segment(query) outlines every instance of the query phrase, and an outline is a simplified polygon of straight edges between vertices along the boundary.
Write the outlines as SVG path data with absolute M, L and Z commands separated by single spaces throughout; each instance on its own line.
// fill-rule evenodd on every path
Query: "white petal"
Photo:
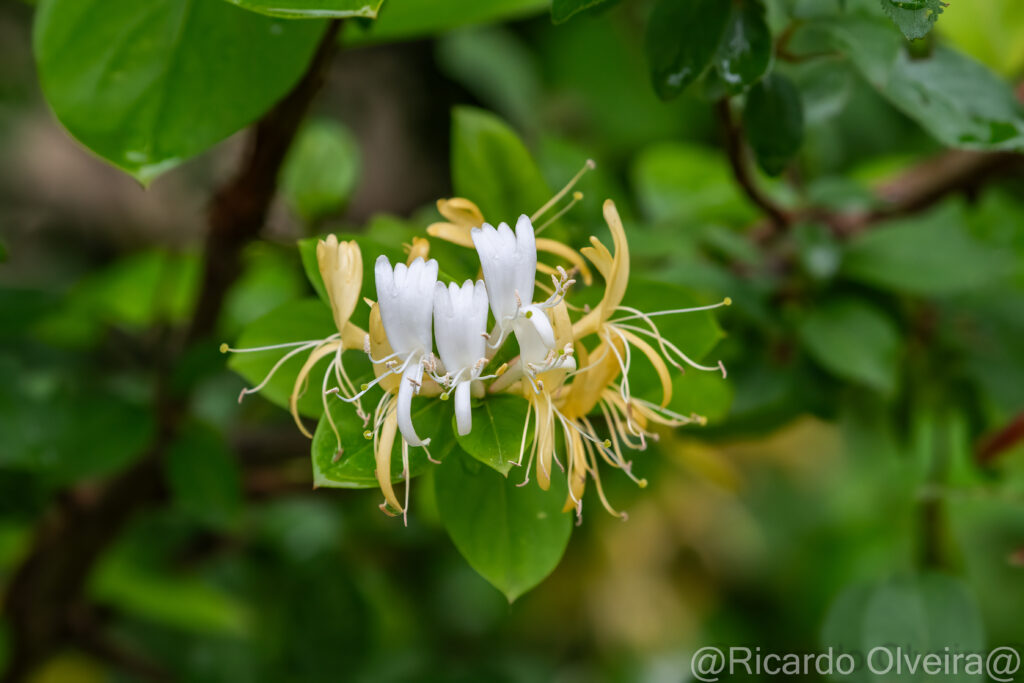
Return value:
M 429 444 L 430 439 L 422 440 L 416 433 L 411 417 L 411 402 L 414 394 L 418 391 L 418 387 L 422 381 L 423 373 L 423 368 L 417 357 L 406 368 L 402 376 L 397 397 L 397 420 L 399 429 L 405 441 L 411 446 L 424 446 Z
M 464 436 L 470 433 L 472 429 L 471 396 L 471 382 L 460 382 L 455 388 L 454 397 L 455 412 L 457 429 L 458 434 Z
M 529 217 L 524 214 L 520 216 L 517 222 L 515 231 L 516 251 L 515 286 L 525 304 L 532 303 L 536 276 L 537 260 L 536 244 L 534 230 Z

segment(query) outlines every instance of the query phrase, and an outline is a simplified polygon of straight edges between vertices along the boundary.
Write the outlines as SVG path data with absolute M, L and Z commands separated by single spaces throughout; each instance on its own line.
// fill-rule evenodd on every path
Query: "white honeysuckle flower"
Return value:
M 538 304 L 533 302 L 537 264 L 536 240 L 533 226 L 529 216 L 520 215 L 514 233 L 506 223 L 500 223 L 497 229 L 487 223 L 471 231 L 471 237 L 479 255 L 491 308 L 497 323 L 498 335 L 494 345 L 499 345 L 511 330 L 515 334 L 520 346 L 522 367 L 532 374 L 556 367 L 564 361 L 556 352 L 554 331 L 545 310 L 557 304 L 573 282 L 563 270 L 554 281 L 555 289 L 547 301 Z
M 457 430 L 460 435 L 470 434 L 472 423 L 470 402 L 472 381 L 480 379 L 482 370 L 486 363 L 486 328 L 488 313 L 488 296 L 484 282 L 467 280 L 460 287 L 454 283 L 447 286 L 439 282 L 435 286 L 433 310 L 435 335 L 439 355 L 447 373 L 447 382 L 453 387 Z
M 428 261 L 418 258 L 409 266 L 399 263 L 393 269 L 387 256 L 380 255 L 375 263 L 375 278 L 379 309 L 386 336 L 393 351 L 394 373 L 401 373 L 401 380 L 397 395 L 397 418 L 399 430 L 407 443 L 412 446 L 426 446 L 431 439 L 422 439 L 417 435 L 411 420 L 411 399 L 418 393 L 423 379 L 424 363 L 432 358 L 431 328 L 435 285 L 438 274 L 438 262 L 432 259 Z

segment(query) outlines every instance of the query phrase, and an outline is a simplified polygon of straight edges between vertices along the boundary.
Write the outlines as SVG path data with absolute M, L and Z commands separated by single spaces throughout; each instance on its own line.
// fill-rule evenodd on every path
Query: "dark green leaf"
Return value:
M 552 195 L 529 152 L 512 129 L 492 114 L 468 107 L 459 107 L 454 110 L 452 138 L 452 176 L 455 193 L 476 203 L 487 221 L 496 225 L 501 221 L 512 223 L 522 214 L 530 215 L 544 204 Z
M 756 84 L 748 94 L 743 120 L 747 137 L 761 168 L 770 175 L 778 175 L 799 150 L 803 141 L 804 129 L 802 101 L 798 90 L 791 80 L 781 74 L 773 73 Z
M 170 448 L 165 465 L 168 484 L 175 501 L 179 507 L 193 517 L 216 526 L 224 526 L 236 520 L 241 511 L 242 499 L 240 475 L 234 458 L 219 434 L 211 429 L 199 424 L 191 424 Z
M 851 299 L 823 303 L 808 313 L 801 323 L 799 329 L 800 338 L 812 357 L 836 376 L 867 385 L 889 395 L 896 389 L 900 338 L 894 323 L 884 314 L 864 301 Z
M 995 282 L 1012 271 L 1014 258 L 1003 250 L 980 243 L 967 232 L 962 209 L 957 205 L 949 205 L 925 215 L 882 225 L 857 237 L 849 246 L 841 267 L 841 273 L 848 278 L 893 291 L 930 295 L 940 295 L 980 288 Z
M 354 407 L 336 398 L 332 398 L 329 405 L 341 440 L 342 451 L 339 456 L 338 440 L 325 417 L 321 418 L 314 435 L 311 451 L 314 486 L 341 488 L 377 488 L 376 465 L 372 439 L 366 439 L 364 433 L 367 428 L 357 416 Z M 436 459 L 443 459 L 454 445 L 450 426 L 451 416 L 450 404 L 435 398 L 414 398 L 412 418 L 418 434 L 431 440 L 430 453 Z M 421 475 L 431 465 L 423 448 L 409 448 L 410 477 Z M 401 454 L 401 438 L 399 433 L 393 446 L 390 465 L 393 484 L 401 481 L 403 465 Z
M 282 170 L 282 190 L 287 201 L 308 222 L 341 209 L 355 187 L 361 164 L 358 144 L 347 128 L 331 120 L 317 120 L 306 125 L 288 154 Z
M 606 4 L 614 0 L 552 0 L 551 7 L 551 15 L 553 23 L 559 24 L 564 22 L 576 14 L 580 12 Z
M 266 15 L 287 18 L 356 18 L 375 19 L 383 0 L 269 0 L 225 0 L 243 8 Z
M 436 497 L 443 524 L 459 551 L 474 569 L 512 601 L 542 581 L 558 564 L 569 540 L 572 527 L 572 515 L 561 511 L 567 495 L 564 478 L 552 477 L 551 489 L 543 492 L 534 480 L 520 488 L 518 477 L 505 477 L 468 456 L 456 448 L 439 468 L 435 478 Z
M 662 99 L 667 100 L 677 96 L 702 75 L 712 61 L 721 40 L 729 18 L 731 3 L 718 0 L 657 0 L 648 21 L 645 44 L 651 79 L 656 92 Z
M 317 299 L 305 299 L 284 304 L 247 326 L 232 347 L 241 349 L 304 341 L 323 339 L 337 331 L 329 307 Z M 258 385 L 278 361 L 294 347 L 264 351 L 233 353 L 227 365 L 247 380 L 250 386 Z M 295 380 L 309 352 L 305 352 L 289 359 L 275 373 L 260 395 L 277 405 L 287 408 Z M 323 411 L 320 395 L 320 382 L 329 362 L 326 357 L 312 370 L 309 387 L 298 403 L 299 412 L 304 415 L 317 418 Z
M 472 412 L 473 421 L 471 433 L 464 435 L 456 435 L 459 445 L 470 455 L 481 462 L 506 476 L 519 458 L 529 405 L 525 399 L 508 395 L 494 395 L 477 402 Z M 532 442 L 532 425 L 525 438 L 527 446 Z
M 37 11 L 34 32 L 34 47 L 43 91 L 52 109 L 71 134 L 94 152 L 147 184 L 164 171 L 201 152 L 257 119 L 294 84 L 306 67 L 324 27 L 323 22 L 286 22 L 244 11 L 220 1 L 198 0 L 44 0 Z
M 718 77 L 729 94 L 738 94 L 759 80 L 766 72 L 771 62 L 773 47 L 772 35 L 766 21 L 764 4 L 759 0 L 742 0 L 731 4 L 731 12 L 723 34 L 714 57 L 714 67 Z
M 485 3 L 478 0 L 402 0 L 385 3 L 377 19 L 368 26 L 361 26 L 356 22 L 349 22 L 344 39 L 345 44 L 379 43 L 439 33 L 459 27 L 524 18 L 547 10 L 551 0 L 489 0 Z
M 946 5 L 942 0 L 880 0 L 883 9 L 909 40 L 914 40 L 922 38 L 929 33 Z

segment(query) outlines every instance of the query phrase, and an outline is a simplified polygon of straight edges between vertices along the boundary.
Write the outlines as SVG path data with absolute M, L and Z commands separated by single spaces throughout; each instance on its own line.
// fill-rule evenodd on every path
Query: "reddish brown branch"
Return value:
M 728 98 L 722 98 L 716 104 L 716 112 L 723 131 L 727 157 L 738 185 L 751 202 L 763 210 L 772 223 L 772 227 L 777 231 L 788 227 L 793 221 L 793 216 L 758 187 L 746 148 L 742 131 L 735 119 Z
M 94 495 L 66 495 L 38 525 L 31 551 L 14 572 L 5 595 L 3 614 L 10 628 L 11 657 L 3 682 L 23 681 L 34 668 L 65 643 L 77 637 L 72 619 L 82 600 L 83 587 L 97 558 L 116 538 L 135 513 L 163 498 L 162 457 L 176 435 L 187 406 L 187 397 L 169 390 L 169 373 L 183 349 L 167 357 L 158 373 L 156 407 L 157 434 L 151 447 L 136 464 L 110 481 Z M 256 124 L 248 157 L 239 173 L 216 194 L 210 208 L 203 280 L 194 316 L 183 340 L 184 348 L 213 334 L 227 291 L 240 274 L 242 248 L 259 234 L 273 197 L 281 163 L 315 94 L 321 86 L 326 68 L 336 49 L 339 22 L 331 22 L 306 73 L 293 90 Z M 94 647 L 104 647 L 103 641 L 93 640 Z
M 1002 454 L 1013 448 L 1024 440 L 1024 413 L 1021 413 L 1005 427 L 983 439 L 976 448 L 975 459 L 980 464 L 989 464 Z

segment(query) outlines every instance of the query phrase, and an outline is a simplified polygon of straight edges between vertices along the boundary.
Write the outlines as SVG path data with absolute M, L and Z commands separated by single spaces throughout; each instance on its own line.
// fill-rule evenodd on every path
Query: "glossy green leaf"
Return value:
M 271 16 L 295 19 L 302 18 L 356 18 L 375 19 L 384 0 L 225 0 L 231 3 L 248 10 Z
M 730 16 L 731 3 L 718 0 L 690 0 L 686 2 L 675 0 L 657 0 L 647 24 L 645 45 L 651 79 L 656 93 L 665 101 L 680 94 L 703 74 L 713 60 Z
M 800 339 L 811 356 L 824 367 L 838 377 L 863 384 L 890 395 L 897 386 L 900 339 L 896 326 L 886 315 L 865 301 L 849 299 L 824 302 L 809 312 L 799 326 Z
M 44 0 L 37 11 L 34 29 L 34 48 L 43 92 L 56 115 L 73 136 L 97 154 L 147 184 L 164 171 L 201 152 L 257 119 L 287 92 L 305 70 L 323 30 L 323 22 L 289 22 L 256 15 L 220 1 L 198 0 L 155 0 L 141 3 L 130 0 Z
M 355 188 L 361 165 L 358 143 L 346 127 L 334 121 L 324 119 L 311 122 L 304 127 L 289 152 L 282 169 L 282 190 L 287 201 L 305 220 L 310 221 L 341 209 Z
M 713 60 L 715 73 L 729 94 L 740 93 L 760 79 L 767 71 L 771 63 L 773 48 L 772 36 L 766 20 L 764 3 L 759 0 L 744 0 L 731 3 L 730 15 Z
M 572 515 L 561 511 L 567 495 L 564 477 L 552 477 L 551 489 L 543 492 L 534 480 L 523 486 L 516 486 L 522 480 L 517 476 L 504 477 L 456 448 L 439 468 L 435 477 L 435 491 L 442 522 L 459 551 L 476 571 L 512 601 L 542 581 L 559 564 L 572 531 Z
M 824 23 L 836 49 L 850 56 L 852 62 L 863 75 L 890 103 L 916 122 L 940 142 L 951 147 L 998 150 L 1024 150 L 1024 114 L 1011 86 L 982 65 L 961 53 L 942 47 L 936 48 L 928 58 L 912 58 L 901 45 L 897 35 L 886 24 L 862 18 Z
M 947 4 L 941 0 L 880 0 L 882 8 L 910 41 L 922 38 L 929 33 Z
M 1013 257 L 1003 250 L 979 242 L 967 232 L 963 211 L 956 205 L 949 205 L 918 217 L 896 221 L 881 225 L 856 237 L 849 245 L 841 266 L 841 274 L 851 279 L 888 290 L 926 295 L 940 295 L 980 288 L 998 281 L 1013 271 Z
M 194 518 L 216 526 L 228 525 L 237 519 L 242 509 L 241 479 L 237 464 L 220 434 L 209 428 L 197 423 L 188 426 L 183 433 L 170 447 L 165 464 L 167 481 L 173 497 L 179 508 Z
M 496 225 L 500 222 L 514 223 L 520 214 L 530 215 L 544 204 L 551 195 L 541 173 L 529 152 L 514 131 L 497 117 L 484 111 L 467 107 L 457 107 L 453 114 L 452 145 L 452 176 L 455 194 L 469 199 L 477 204 L 487 221 Z
M 799 150 L 803 141 L 804 129 L 803 108 L 799 91 L 790 79 L 774 72 L 756 84 L 748 94 L 743 119 L 746 135 L 761 168 L 770 175 L 778 175 Z
M 525 399 L 508 395 L 493 395 L 476 402 L 472 411 L 472 431 L 466 435 L 456 435 L 459 444 L 464 451 L 481 462 L 506 476 L 519 458 L 529 406 Z M 528 446 L 531 442 L 533 429 L 531 420 L 531 426 L 525 438 Z
M 546 11 L 550 4 L 550 0 L 489 0 L 485 3 L 478 0 L 401 0 L 384 4 L 377 20 L 368 25 L 361 25 L 357 22 L 349 22 L 344 37 L 345 44 L 358 44 L 396 41 L 434 34 L 465 26 L 493 23 L 523 18 Z
M 338 438 L 325 417 L 321 417 L 314 435 L 311 452 L 314 486 L 340 488 L 377 488 L 376 465 L 372 439 L 367 439 L 364 433 L 367 428 L 357 416 L 353 406 L 335 398 L 330 401 L 331 414 L 341 440 L 341 452 L 339 456 Z M 439 399 L 422 397 L 413 400 L 412 419 L 418 434 L 425 438 L 431 438 L 430 454 L 436 459 L 443 459 L 455 444 L 450 429 L 451 411 L 450 404 Z M 432 466 L 423 448 L 409 448 L 410 477 L 416 477 Z M 401 454 L 401 438 L 399 433 L 393 446 L 390 466 L 393 483 L 401 481 L 403 466 Z
M 551 7 L 551 15 L 553 23 L 558 24 L 563 23 L 576 14 L 581 12 L 607 4 L 615 0 L 552 0 Z
M 231 347 L 241 349 L 323 339 L 337 332 L 329 307 L 317 299 L 304 299 L 282 305 L 248 325 Z M 282 357 L 295 347 L 261 351 L 232 353 L 227 365 L 247 380 L 250 386 L 258 385 Z M 303 352 L 291 358 L 278 368 L 260 395 L 278 406 L 287 408 L 295 380 L 309 352 Z M 311 417 L 319 417 L 323 411 L 319 389 L 321 380 L 329 362 L 326 357 L 312 370 L 309 387 L 298 403 L 299 413 Z

